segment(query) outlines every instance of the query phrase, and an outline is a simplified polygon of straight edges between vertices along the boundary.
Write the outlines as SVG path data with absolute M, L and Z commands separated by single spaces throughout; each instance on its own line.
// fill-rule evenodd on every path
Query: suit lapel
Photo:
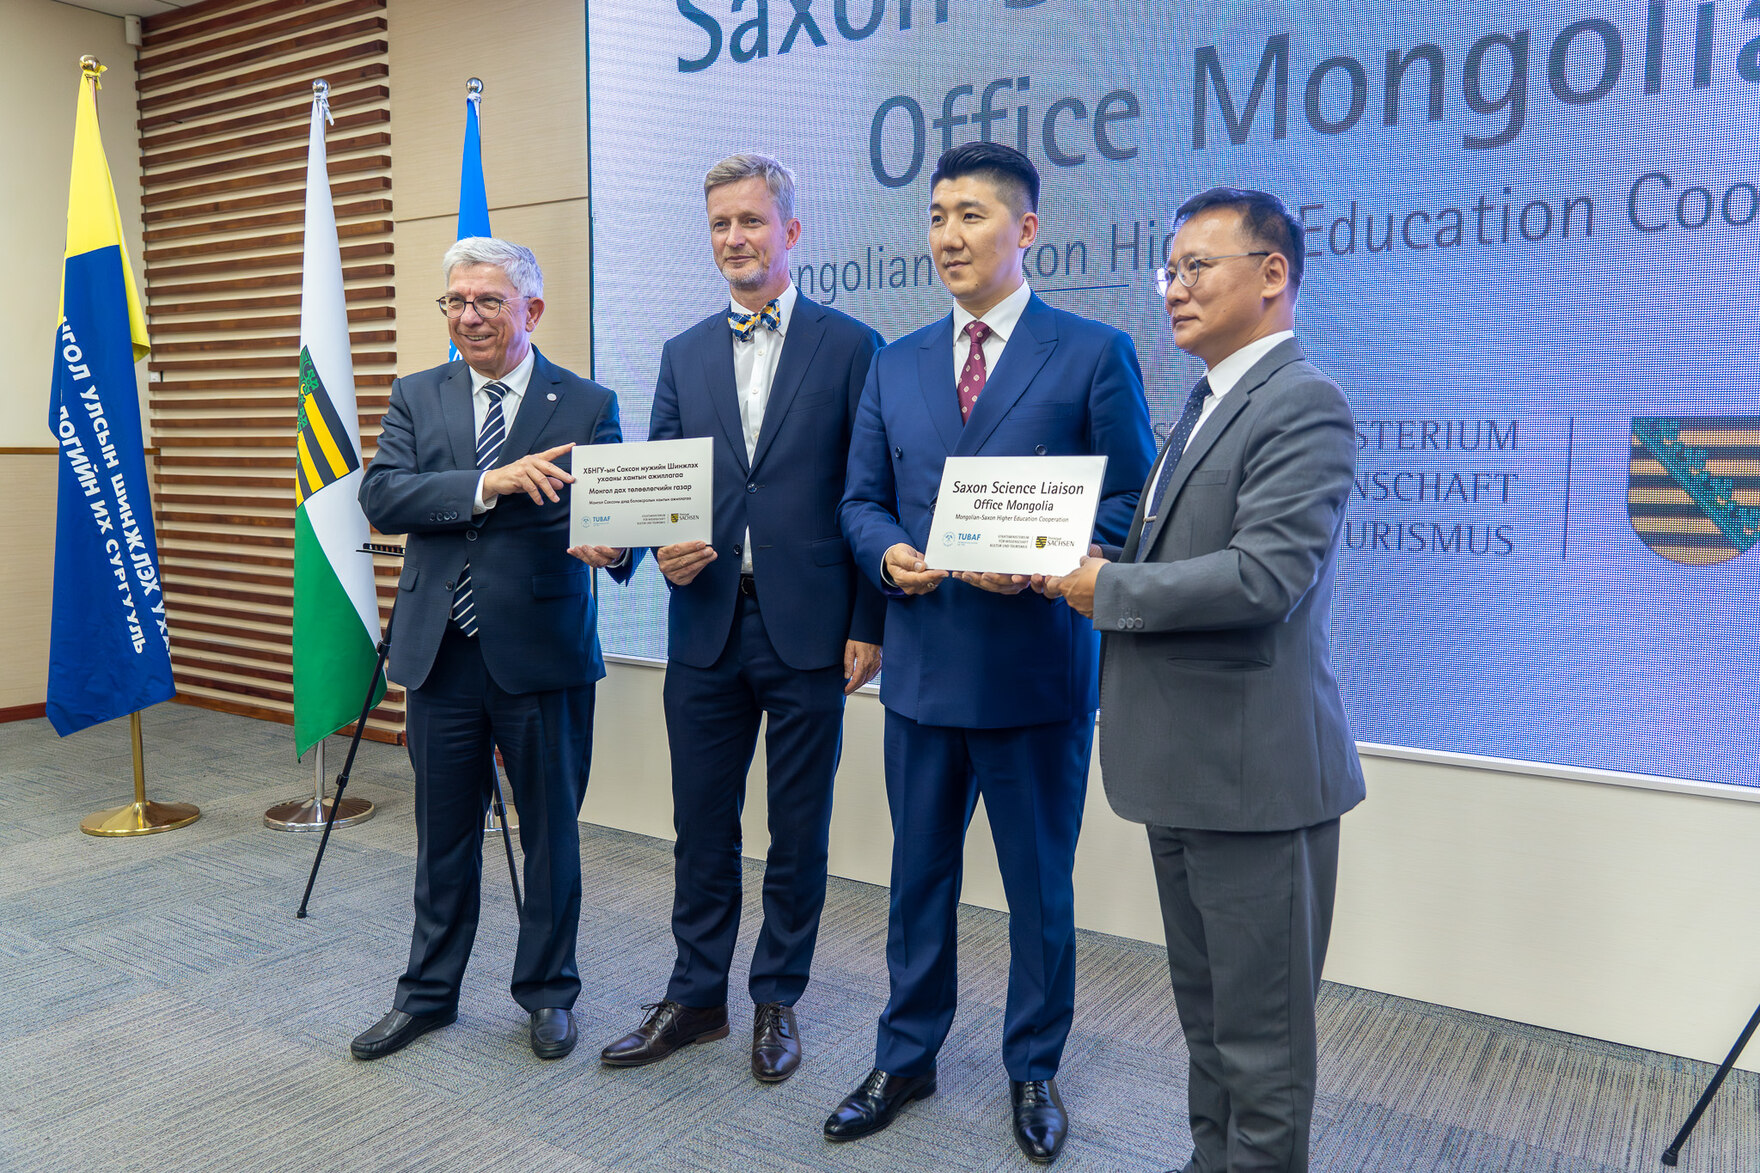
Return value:
M 965 425 L 955 455 L 971 455 L 977 452 L 1025 392 L 1056 346 L 1057 338 L 1055 322 L 1048 306 L 1034 295 L 1029 298 L 994 372 L 990 373 Z
M 928 413 L 948 453 L 955 453 L 961 444 L 965 427 L 960 418 L 953 368 L 953 343 L 952 316 L 950 312 L 922 343 L 918 356 L 919 370 L 918 384 Z
M 442 414 L 455 465 L 460 470 L 475 468 L 476 428 L 474 417 L 472 384 L 467 363 L 460 360 L 450 363 L 448 372 L 442 379 L 439 386 Z
M 749 471 L 744 428 L 740 413 L 739 396 L 735 375 L 733 334 L 726 324 L 724 311 L 719 328 L 709 325 L 710 337 L 701 351 L 703 384 L 734 453 L 742 473 Z
M 536 440 L 556 410 L 560 397 L 565 392 L 558 372 L 541 354 L 535 352 L 533 369 L 512 426 L 497 462 L 498 466 L 509 464 L 534 451 Z
M 1191 474 L 1232 423 L 1249 404 L 1251 395 L 1282 367 L 1305 356 L 1298 343 L 1291 339 L 1275 347 L 1249 369 L 1192 436 L 1182 456 L 1168 455 L 1179 460 L 1162 502 L 1139 504 L 1139 512 L 1148 507 L 1155 508 L 1156 518 L 1142 538 L 1142 549 L 1151 548 L 1168 520 L 1174 502 Z M 1151 484 L 1145 487 L 1145 492 L 1151 491 L 1160 470 L 1156 467 L 1151 469 Z
M 767 400 L 752 463 L 753 468 L 761 464 L 802 383 L 824 335 L 823 311 L 817 304 L 797 294 L 777 368 Z

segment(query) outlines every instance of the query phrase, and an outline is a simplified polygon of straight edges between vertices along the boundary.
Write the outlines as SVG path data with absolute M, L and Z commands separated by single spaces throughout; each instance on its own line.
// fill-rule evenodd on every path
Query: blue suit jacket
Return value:
M 1123 540 L 1154 453 L 1140 367 L 1130 337 L 1111 327 L 1049 306 L 1035 295 L 1029 302 L 969 417 L 962 426 L 955 387 L 952 314 L 880 351 L 868 375 L 853 438 L 840 522 L 859 565 L 879 585 L 884 551 L 900 541 L 925 551 L 945 459 L 949 456 L 1103 455 L 1109 458 L 1095 525 L 1095 540 L 1115 544 Z M 1097 707 L 1097 637 L 1090 622 L 1061 602 L 1028 592 L 1006 597 L 950 580 L 930 594 L 910 597 L 889 589 L 881 696 L 886 707 L 923 724 L 976 728 L 998 728 L 1070 720 Z
M 710 436 L 714 442 L 713 546 L 719 556 L 688 585 L 672 588 L 668 618 L 670 658 L 698 668 L 712 665 L 726 645 L 735 610 L 745 534 L 749 526 L 754 576 L 771 642 L 784 664 L 801 671 L 840 665 L 846 640 L 880 643 L 885 599 L 856 570 L 836 520 L 852 425 L 871 358 L 883 341 L 875 331 L 846 315 L 797 295 L 752 460 L 748 460 L 734 371 L 734 344 L 724 308 L 665 343 L 648 433 L 652 440 Z
M 389 676 L 409 689 L 420 687 L 428 676 L 450 615 L 458 572 L 469 562 L 483 659 L 494 681 L 509 692 L 524 693 L 585 685 L 605 676 L 597 636 L 591 569 L 567 553 L 569 530 L 568 494 L 539 506 L 522 494 L 500 497 L 491 510 L 472 516 L 477 477 L 471 379 L 465 362 L 456 361 L 394 381 L 377 452 L 364 476 L 358 498 L 368 519 L 382 533 L 408 533 L 390 655 Z M 617 399 L 612 391 L 553 364 L 537 354 L 527 389 L 497 463 L 502 465 L 565 443 L 620 443 Z M 613 576 L 626 580 L 635 563 L 634 557 Z

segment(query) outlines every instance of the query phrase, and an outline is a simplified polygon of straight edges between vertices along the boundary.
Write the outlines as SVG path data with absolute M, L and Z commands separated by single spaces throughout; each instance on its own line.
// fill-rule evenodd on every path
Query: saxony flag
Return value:
M 329 734 L 357 719 L 375 666 L 379 625 L 370 554 L 359 551 L 370 531 L 357 500 L 362 464 L 340 254 L 325 154 L 325 124 L 330 118 L 325 85 L 315 84 L 309 139 L 300 335 L 292 656 L 296 749 L 300 756 Z M 375 685 L 375 704 L 384 693 L 383 679 Z

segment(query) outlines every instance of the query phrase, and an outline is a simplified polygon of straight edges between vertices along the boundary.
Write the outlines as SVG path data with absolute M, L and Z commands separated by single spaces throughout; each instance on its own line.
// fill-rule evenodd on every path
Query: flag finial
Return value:
M 99 89 L 101 86 L 100 75 L 107 70 L 94 55 L 87 54 L 81 56 L 80 61 L 83 76 L 99 82 Z

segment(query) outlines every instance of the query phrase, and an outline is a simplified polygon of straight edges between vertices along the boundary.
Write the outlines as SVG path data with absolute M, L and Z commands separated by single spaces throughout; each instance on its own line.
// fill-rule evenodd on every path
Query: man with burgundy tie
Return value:
M 581 988 L 575 957 L 581 895 L 578 819 L 590 763 L 595 684 L 605 674 L 596 634 L 594 567 L 626 581 L 635 561 L 626 550 L 569 545 L 566 455 L 575 445 L 621 441 L 616 397 L 610 390 L 549 363 L 529 342 L 544 309 L 542 272 L 529 249 L 494 238 L 461 238 L 444 256 L 448 290 L 438 301 L 461 359 L 395 381 L 378 446 L 358 494 L 367 517 L 380 532 L 408 534 L 391 637 L 389 677 L 405 687 L 418 838 L 413 944 L 391 1011 L 350 1044 L 356 1059 L 377 1059 L 456 1019 L 459 989 L 478 923 L 483 825 L 498 747 L 518 810 L 525 861 L 524 900 L 512 978 L 512 997 L 530 1013 L 530 1046 L 541 1059 L 557 1059 L 573 1050 L 577 1034 L 570 1010 Z
M 956 1012 L 956 917 L 965 833 L 979 795 L 984 798 L 1009 906 L 1011 962 L 1002 1040 L 1016 1142 L 1031 1161 L 1054 1161 L 1067 1137 L 1068 1120 L 1055 1079 L 1072 1018 L 1075 968 L 1072 868 L 1085 797 L 1097 688 L 1097 639 L 1089 623 L 1065 604 L 1033 592 L 1024 576 L 926 570 L 923 556 L 945 459 L 950 456 L 1108 456 L 1094 539 L 1121 542 L 1154 450 L 1133 342 L 1121 331 L 1046 305 L 1026 284 L 1022 258 L 1037 234 L 1038 174 L 1025 154 L 997 143 L 977 142 L 943 153 L 930 180 L 929 243 L 941 279 L 956 301 L 952 314 L 879 351 L 867 379 L 852 441 L 841 520 L 857 565 L 888 593 L 881 699 L 886 708 L 885 771 L 894 834 L 887 958 L 891 991 L 879 1024 L 874 1069 L 824 1124 L 829 1140 L 850 1140 L 888 1126 L 903 1105 L 936 1091 L 936 1058 Z
M 793 1006 L 806 988 L 826 892 L 829 831 L 845 700 L 878 672 L 885 600 L 857 572 L 836 522 L 851 428 L 866 373 L 881 338 L 863 323 L 802 296 L 790 280 L 788 255 L 800 234 L 792 172 L 770 156 L 737 153 L 713 165 L 703 179 L 708 235 L 729 295 L 713 313 L 664 344 L 651 418 L 650 440 L 708 437 L 713 441 L 713 539 L 660 547 L 655 559 L 669 586 L 668 659 L 664 689 L 675 825 L 674 966 L 665 992 L 635 1029 L 602 1049 L 605 1066 L 640 1066 L 729 1033 L 727 994 L 742 901 L 741 813 L 761 720 L 766 722 L 765 780 L 770 838 L 762 890 L 763 914 L 746 983 L 753 1004 L 750 1070 L 759 1082 L 777 1083 L 795 1072 L 803 1054 Z
M 1278 199 L 1262 192 L 1217 187 L 1180 207 L 1177 232 L 1159 277 L 1176 344 L 1206 364 L 1147 486 L 1125 542 L 1043 588 L 1092 620 L 1103 636 L 1101 743 L 1104 786 L 1121 817 L 1146 824 L 1163 914 L 1173 989 L 1189 1052 L 1190 1173 L 1297 1173 L 1306 1168 L 1317 1067 L 1315 1005 L 1329 934 L 1336 880 L 1340 817 L 1364 798 L 1363 775 L 1330 663 L 1329 613 L 1344 510 L 1354 484 L 1354 417 L 1339 387 L 1308 361 L 1292 329 L 1304 264 L 1304 232 Z

